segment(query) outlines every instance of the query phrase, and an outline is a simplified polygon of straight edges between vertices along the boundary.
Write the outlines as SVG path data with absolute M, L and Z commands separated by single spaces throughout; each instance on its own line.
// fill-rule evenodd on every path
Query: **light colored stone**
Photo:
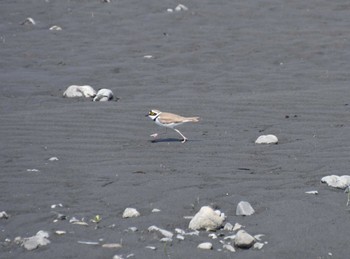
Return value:
M 109 89 L 108 89 L 102 88 L 104 89 L 99 89 L 97 93 L 96 92 L 96 96 L 93 99 L 93 101 L 100 101 L 100 102 L 113 100 L 114 96 L 113 92 Z
M 231 245 L 229 244 L 225 244 L 224 243 L 223 248 L 231 252 L 235 252 L 235 248 Z
M 149 232 L 158 232 L 164 236 L 164 237 L 171 238 L 173 237 L 173 233 L 169 231 L 162 229 L 156 226 L 150 226 L 148 229 Z
M 93 97 L 96 95 L 96 91 L 89 85 L 70 85 L 63 94 L 64 97 L 72 98 L 75 97 Z
M 248 216 L 254 214 L 254 212 L 255 212 L 253 208 L 250 204 L 250 203 L 245 201 L 241 201 L 237 206 L 236 211 L 236 215 L 241 216 L 239 215 L 244 216 Z
M 140 215 L 140 213 L 134 208 L 126 208 L 123 213 L 122 217 L 125 218 L 139 217 Z
M 263 248 L 264 244 L 259 242 L 256 242 L 253 246 L 254 250 L 255 249 L 261 250 Z
M 181 240 L 183 241 L 185 238 L 183 235 L 177 234 L 176 237 L 176 239 Z
M 270 135 L 262 135 L 257 138 L 255 142 L 257 144 L 277 144 L 278 142 L 278 138 L 274 135 L 268 134 Z
M 188 7 L 186 7 L 186 6 L 182 4 L 179 4 L 175 7 L 175 11 L 188 11 Z
M 55 234 L 59 235 L 63 235 L 66 234 L 66 231 L 61 230 L 57 230 L 56 232 L 55 230 Z
M 308 194 L 312 194 L 317 195 L 318 193 L 318 191 L 316 190 L 312 191 L 308 191 L 304 193 Z
M 9 215 L 5 212 L 7 211 L 4 211 L 0 212 L 0 219 L 8 219 L 9 217 Z
M 327 183 L 329 187 L 330 186 L 336 188 L 344 189 L 348 187 L 350 184 L 350 175 L 344 175 L 340 176 L 336 175 L 330 175 L 322 178 L 321 181 L 323 183 Z
M 153 210 L 152 208 L 152 213 L 157 213 L 162 211 L 160 209 L 154 208 Z
M 224 220 L 224 217 L 219 216 L 211 207 L 207 206 L 203 206 L 199 211 L 192 219 L 189 224 L 189 228 L 195 230 L 197 230 L 204 229 L 208 231 L 212 231 L 218 229 L 222 224 Z
M 152 250 L 156 250 L 157 248 L 154 246 L 147 246 L 144 248 Z
M 48 239 L 49 235 L 48 232 L 44 231 L 40 230 L 42 231 L 36 232 L 38 233 L 34 236 L 22 239 L 22 245 L 28 250 L 33 250 L 38 248 L 39 247 L 48 245 L 50 242 Z
M 24 25 L 36 25 L 36 23 L 33 18 L 29 17 L 25 19 L 21 24 Z
M 233 229 L 233 225 L 231 223 L 227 222 L 224 226 L 224 230 L 228 231 L 232 231 Z
M 234 238 L 234 243 L 237 247 L 242 248 L 249 248 L 253 245 L 255 241 L 254 237 L 249 234 L 244 230 L 239 230 L 236 235 L 235 240 Z
M 63 29 L 59 26 L 55 25 L 51 27 L 50 26 L 49 30 L 56 31 L 60 31 Z
M 102 247 L 105 248 L 110 248 L 117 249 L 122 248 L 122 245 L 118 243 L 105 243 L 107 244 L 103 244 Z
M 211 250 L 213 247 L 212 243 L 208 242 L 206 242 L 199 244 L 197 247 L 197 248 L 205 250 Z

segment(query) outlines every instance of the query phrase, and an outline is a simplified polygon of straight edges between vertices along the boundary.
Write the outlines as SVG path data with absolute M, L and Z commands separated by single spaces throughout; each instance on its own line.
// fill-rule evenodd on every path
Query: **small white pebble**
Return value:
M 167 12 L 172 13 L 173 11 L 173 9 L 169 8 L 168 7 Z
M 205 250 L 211 250 L 213 247 L 212 243 L 208 242 L 206 242 L 199 244 L 197 247 L 197 248 Z

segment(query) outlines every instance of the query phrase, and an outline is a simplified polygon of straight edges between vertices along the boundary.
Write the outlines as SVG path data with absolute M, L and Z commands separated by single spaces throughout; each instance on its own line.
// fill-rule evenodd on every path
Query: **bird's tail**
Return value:
M 198 122 L 200 118 L 198 117 L 186 117 L 186 121 L 191 122 Z

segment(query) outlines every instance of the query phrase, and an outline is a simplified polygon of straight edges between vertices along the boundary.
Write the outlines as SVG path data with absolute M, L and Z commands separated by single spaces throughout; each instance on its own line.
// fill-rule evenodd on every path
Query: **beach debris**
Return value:
M 249 202 L 244 201 L 240 201 L 237 206 L 236 211 L 236 215 L 239 216 L 249 216 L 255 213 L 254 209 L 253 208 L 250 204 Z
M 55 234 L 59 235 L 63 235 L 66 234 L 66 231 L 62 230 L 57 230 L 56 229 Z
M 29 17 L 28 17 L 20 24 L 23 25 L 36 25 L 36 23 L 33 18 Z
M 158 232 L 163 236 L 167 238 L 171 238 L 170 239 L 173 237 L 173 233 L 167 230 L 165 230 L 153 225 L 154 226 L 150 226 L 148 229 L 149 232 Z
M 102 247 L 105 248 L 110 248 L 117 249 L 122 248 L 122 245 L 119 243 L 105 243 L 107 244 L 103 244 Z
M 213 247 L 212 243 L 208 242 L 203 242 L 205 243 L 200 243 L 197 247 L 197 248 L 205 250 L 211 250 Z
M 219 228 L 222 224 L 225 218 L 221 215 L 218 215 L 211 207 L 207 206 L 203 206 L 199 211 L 192 219 L 189 224 L 189 228 L 193 230 L 197 230 L 204 229 L 207 231 L 214 231 Z
M 257 241 L 261 241 L 261 237 L 266 236 L 263 234 L 256 234 L 258 235 L 254 235 L 254 237 Z
M 101 216 L 99 215 L 95 215 L 95 217 L 90 220 L 92 222 L 97 224 L 98 223 L 102 220 Z
M 140 215 L 140 213 L 134 208 L 126 208 L 123 213 L 122 217 L 125 218 L 139 217 Z
M 21 239 L 20 241 L 26 250 L 33 250 L 38 248 L 39 247 L 48 245 L 50 242 L 48 238 L 49 238 L 49 233 L 45 231 L 41 230 L 40 231 L 39 230 L 35 236 L 34 236 Z
M 4 211 L 0 212 L 0 219 L 8 219 L 9 217 L 9 215 L 5 212 L 7 211 Z
M 69 222 L 69 223 L 77 225 L 88 226 L 88 223 L 87 223 L 82 219 L 83 220 L 79 220 L 74 217 L 70 219 Z
M 79 244 L 92 245 L 99 245 L 99 242 L 91 241 L 78 241 Z
M 172 242 L 172 238 L 166 237 L 162 238 L 161 237 L 160 242 L 168 243 L 171 243 Z
M 239 230 L 236 235 L 235 240 L 234 238 L 234 243 L 237 247 L 241 248 L 245 248 L 246 249 L 252 247 L 255 242 L 255 238 L 249 234 L 244 230 Z
M 54 31 L 60 31 L 63 29 L 59 26 L 56 25 L 52 26 L 49 28 L 49 30 Z
M 162 211 L 161 210 L 156 208 L 155 208 L 154 209 L 153 208 L 151 212 L 153 213 L 157 213 Z
M 350 175 L 344 175 L 340 176 L 336 175 L 330 175 L 322 178 L 321 181 L 323 183 L 327 183 L 328 185 L 329 186 L 337 188 L 343 189 L 347 188 L 350 184 Z
M 60 160 L 56 157 L 52 157 L 47 160 L 51 161 L 56 161 Z
M 151 55 L 144 55 L 143 58 L 148 59 L 152 59 L 154 57 Z
M 257 138 L 255 142 L 257 144 L 277 144 L 278 142 L 278 138 L 274 135 L 268 134 L 270 135 L 262 135 Z
M 109 89 L 108 89 L 102 88 L 104 89 L 99 89 L 97 93 L 96 92 L 96 96 L 93 99 L 93 101 L 100 101 L 100 102 L 113 100 L 114 96 L 112 91 Z
M 154 246 L 147 246 L 144 248 L 152 250 L 156 250 L 157 248 Z
M 223 244 L 223 248 L 231 252 L 236 252 L 234 247 L 232 245 L 228 244 Z
M 179 12 L 180 11 L 188 11 L 188 7 L 186 7 L 186 6 L 182 4 L 178 4 L 175 8 L 175 11 Z
M 236 236 L 235 234 L 233 235 L 232 235 L 224 237 L 224 240 L 230 239 L 228 240 L 234 240 Z
M 96 96 L 96 91 L 89 85 L 70 85 L 63 94 L 64 97 L 72 98 L 75 97 L 83 97 L 90 98 Z
M 308 191 L 304 193 L 308 194 L 312 194 L 317 195 L 318 193 L 318 191 L 316 190 L 312 190 L 314 191 Z
M 128 232 L 137 232 L 138 230 L 138 228 L 136 227 L 130 227 L 125 231 Z

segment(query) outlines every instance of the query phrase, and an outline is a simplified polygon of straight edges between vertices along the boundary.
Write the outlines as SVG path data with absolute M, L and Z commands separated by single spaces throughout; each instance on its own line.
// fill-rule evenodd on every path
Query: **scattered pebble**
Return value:
M 253 208 L 250 204 L 251 203 L 244 201 L 242 201 L 238 203 L 236 210 L 236 215 L 241 216 L 248 216 L 254 214 L 255 212 Z
M 188 11 L 188 7 L 186 7 L 186 6 L 182 4 L 178 4 L 175 9 L 175 11 L 179 12 L 180 11 Z
M 258 249 L 259 250 L 263 248 L 264 244 L 259 242 L 256 242 L 253 246 L 254 249 Z
M 153 210 L 152 208 L 152 213 L 157 213 L 162 211 L 160 209 L 154 208 Z
M 233 225 L 231 223 L 227 222 L 224 226 L 224 230 L 228 231 L 232 231 L 233 229 Z
M 237 247 L 242 248 L 248 248 L 252 247 L 255 241 L 254 237 L 249 234 L 244 230 L 239 230 L 236 235 L 235 240 L 234 238 L 234 243 Z
M 328 185 L 329 186 L 337 188 L 343 189 L 347 188 L 350 184 L 350 175 L 345 175 L 341 176 L 335 175 L 330 175 L 322 178 L 321 181 L 323 183 L 327 183 Z
M 164 237 L 171 238 L 173 237 L 173 233 L 169 231 L 159 228 L 155 226 L 150 226 L 148 229 L 149 232 L 158 232 L 164 236 Z
M 232 245 L 228 244 L 224 244 L 223 247 L 225 249 L 231 252 L 236 252 L 234 247 Z
M 99 245 L 99 242 L 89 241 L 78 241 L 79 244 L 92 245 Z
M 133 232 L 137 232 L 138 230 L 138 228 L 136 227 L 130 227 L 126 230 L 129 232 L 129 231 Z
M 258 235 L 254 235 L 254 237 L 257 241 L 261 241 L 261 237 L 266 236 L 263 234 L 256 234 Z
M 134 208 L 126 208 L 123 213 L 122 217 L 125 218 L 139 217 L 140 215 L 140 213 Z
M 60 160 L 56 157 L 53 157 L 49 158 L 49 161 L 56 161 Z
M 122 245 L 118 243 L 106 243 L 108 244 L 103 244 L 102 247 L 105 248 L 110 248 L 117 249 L 122 248 Z
M 48 245 L 51 242 L 48 240 L 49 236 L 48 232 L 40 230 L 41 231 L 38 231 L 36 235 L 31 237 L 25 238 L 24 238 L 20 241 L 26 250 L 33 250 L 38 248 L 39 247 Z
M 40 172 L 40 170 L 36 169 L 27 169 L 27 172 Z
M 268 135 L 262 135 L 257 138 L 255 142 L 257 144 L 276 144 L 278 143 L 278 139 L 275 135 L 271 135 L 272 134 Z
M 21 24 L 22 25 L 36 25 L 36 23 L 33 18 L 29 17 L 25 19 Z
M 172 13 L 173 11 L 173 9 L 172 8 L 168 8 L 167 11 L 167 12 Z
M 187 233 L 185 231 L 179 228 L 175 228 L 175 232 L 182 235 L 185 235 Z
M 115 255 L 114 254 L 113 259 L 122 259 L 124 258 L 120 255 Z
M 316 190 L 312 191 L 308 191 L 304 193 L 308 194 L 312 194 L 317 195 L 318 193 L 318 191 Z
M 59 26 L 55 25 L 51 27 L 50 26 L 49 30 L 56 31 L 60 31 L 63 29 Z
M 5 211 L 1 211 L 3 212 L 0 212 L 0 219 L 8 219 L 9 217 L 9 216 Z
M 144 248 L 152 250 L 156 250 L 157 248 L 153 246 L 147 246 Z
M 154 57 L 151 55 L 145 55 L 144 58 L 147 59 L 152 59 Z
M 235 234 L 233 235 L 232 235 L 224 237 L 224 240 L 229 240 L 227 239 L 231 240 L 234 240 L 236 236 Z
M 208 242 L 206 242 L 199 244 L 197 247 L 197 248 L 205 250 L 211 250 L 213 247 L 212 243 Z
M 168 243 L 172 242 L 172 238 L 168 237 L 163 237 L 165 238 L 161 238 L 160 241 L 161 242 L 167 243 L 170 242 Z
M 211 207 L 207 206 L 203 206 L 199 211 L 192 219 L 189 224 L 189 228 L 195 230 L 205 229 L 207 231 L 213 231 L 219 228 L 222 224 L 224 220 L 224 217 L 218 215 Z
M 55 204 L 51 205 L 52 210 L 53 209 L 57 207 L 63 207 L 62 203 L 58 203 L 60 204 Z
M 63 94 L 64 97 L 72 98 L 75 97 L 83 97 L 90 98 L 96 96 L 96 91 L 89 85 L 70 85 Z
M 234 227 L 233 227 L 232 231 L 236 231 L 242 228 L 243 226 L 238 223 L 235 223 Z
M 55 230 L 55 234 L 59 235 L 63 235 L 66 234 L 66 231 L 61 230 L 57 230 L 56 232 Z
M 217 239 L 218 238 L 216 234 L 214 233 L 212 233 L 207 236 L 213 239 Z
M 176 237 L 178 240 L 184 240 L 185 238 L 183 235 L 177 234 Z
M 96 95 L 93 99 L 93 101 L 100 101 L 100 102 L 113 100 L 114 96 L 112 91 L 109 89 L 108 89 L 102 88 L 104 89 L 99 89 Z

